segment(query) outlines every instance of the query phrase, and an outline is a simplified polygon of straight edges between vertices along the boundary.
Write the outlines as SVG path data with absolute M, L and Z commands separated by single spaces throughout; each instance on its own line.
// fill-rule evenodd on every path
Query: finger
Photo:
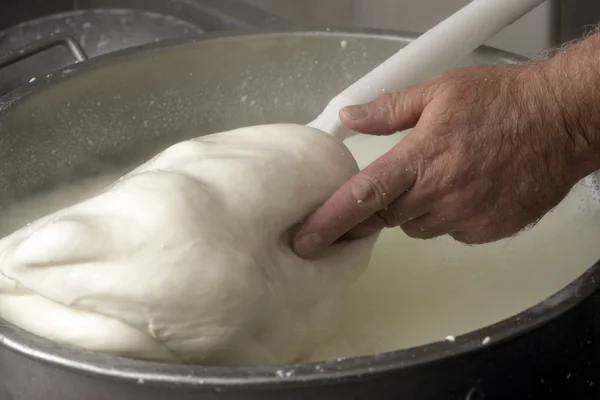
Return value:
M 372 235 L 388 227 L 385 219 L 380 216 L 379 213 L 375 213 L 356 226 L 351 229 L 342 236 L 339 240 L 352 240 L 364 238 Z
M 487 226 L 483 226 L 479 229 L 465 229 L 449 233 L 452 238 L 461 243 L 469 245 L 476 245 L 489 243 L 504 239 L 512 236 L 515 231 L 499 230 L 494 229 Z
M 342 237 L 346 239 L 354 239 L 366 237 L 379 231 L 385 228 L 390 228 L 399 226 L 412 219 L 417 218 L 427 213 L 428 203 L 425 198 L 421 197 L 414 190 L 411 190 L 401 195 L 384 209 L 378 211 L 356 226 L 351 229 Z
M 415 86 L 390 94 L 383 95 L 370 103 L 345 107 L 340 112 L 340 118 L 343 124 L 350 129 L 358 132 L 375 135 L 389 135 L 407 129 L 414 127 L 418 121 L 425 108 L 431 101 L 433 97 L 433 90 L 431 85 L 427 84 L 423 84 Z
M 378 214 L 381 219 L 385 221 L 386 227 L 394 227 L 402 225 L 409 221 L 428 213 L 428 211 L 431 207 L 429 195 L 420 194 L 423 193 L 415 188 L 401 195 L 387 207 L 379 211 Z
M 404 144 L 400 143 L 387 153 L 353 177 L 337 191 L 331 197 L 325 204 L 312 214 L 297 233 L 293 245 L 297 254 L 307 258 L 314 257 L 323 251 L 353 227 L 359 224 L 376 212 L 386 207 L 397 197 L 408 190 L 415 182 L 416 174 L 411 161 L 411 148 L 410 141 Z
M 459 242 L 467 245 L 471 245 L 476 243 L 477 242 L 473 242 L 473 239 L 470 234 L 464 231 L 453 231 L 455 232 L 450 232 L 449 235 L 450 236 L 455 240 Z
M 428 212 L 427 214 L 411 220 L 401 225 L 401 229 L 409 236 L 413 238 L 424 239 L 429 239 L 441 236 L 450 233 L 454 227 L 454 224 L 440 216 Z

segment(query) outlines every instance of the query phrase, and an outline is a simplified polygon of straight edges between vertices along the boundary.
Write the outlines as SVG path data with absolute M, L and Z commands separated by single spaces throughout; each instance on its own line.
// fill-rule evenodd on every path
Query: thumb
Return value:
M 358 105 L 347 106 L 340 111 L 340 118 L 343 124 L 350 129 L 357 132 L 374 135 L 389 135 L 407 129 L 414 127 L 418 121 L 425 108 L 431 101 L 433 97 L 433 93 L 432 86 L 428 84 L 422 84 L 398 91 L 392 94 L 384 94 L 377 99 L 369 103 Z

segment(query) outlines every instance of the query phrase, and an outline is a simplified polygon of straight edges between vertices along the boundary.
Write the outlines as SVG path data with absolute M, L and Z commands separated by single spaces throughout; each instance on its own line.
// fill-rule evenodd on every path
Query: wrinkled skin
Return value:
M 563 103 L 568 100 L 550 83 L 555 80 L 548 64 L 540 63 L 518 66 L 488 66 L 453 70 L 414 87 L 383 96 L 369 104 L 348 107 L 339 113 L 343 123 L 355 131 L 372 135 L 386 135 L 414 127 L 410 134 L 388 152 L 355 176 L 335 193 L 325 204 L 309 217 L 297 234 L 294 244 L 297 253 L 305 257 L 314 257 L 338 239 L 361 237 L 387 227 L 399 227 L 410 237 L 427 239 L 447 234 L 465 244 L 480 244 L 508 237 L 533 224 L 562 200 L 576 182 L 592 170 L 587 139 L 575 128 Z

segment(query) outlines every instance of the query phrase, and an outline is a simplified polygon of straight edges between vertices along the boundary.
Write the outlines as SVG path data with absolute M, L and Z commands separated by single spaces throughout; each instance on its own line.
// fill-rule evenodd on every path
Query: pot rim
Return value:
M 306 386 L 360 379 L 388 373 L 396 370 L 414 368 L 437 363 L 483 349 L 493 348 L 513 339 L 527 334 L 549 323 L 594 294 L 600 288 L 600 260 L 579 277 L 549 298 L 518 314 L 491 325 L 456 337 L 454 341 L 439 341 L 415 347 L 372 355 L 293 365 L 260 367 L 209 367 L 198 365 L 176 365 L 122 358 L 61 345 L 30 333 L 0 319 L 0 345 L 29 358 L 75 371 L 140 384 L 186 387 L 203 387 L 209 389 L 241 387 L 245 388 Z M 119 58 L 129 57 L 137 53 L 143 53 L 208 41 L 225 41 L 256 38 L 325 35 L 344 37 L 377 37 L 395 40 L 404 38 L 414 40 L 419 36 L 411 32 L 374 29 L 344 29 L 306 29 L 233 31 L 208 34 L 193 40 L 176 39 L 123 50 L 94 58 L 62 69 L 18 88 L 0 97 L 0 116 L 21 98 L 52 84 Z M 526 62 L 528 58 L 483 45 L 476 51 L 515 63 Z
M 6 93 L 0 93 L 0 115 L 14 103 L 23 97 L 42 88 L 69 78 L 73 75 L 95 68 L 117 60 L 139 54 L 191 45 L 208 41 L 229 41 L 236 40 L 242 37 L 248 39 L 255 37 L 266 38 L 272 36 L 276 37 L 313 36 L 319 35 L 336 37 L 340 36 L 357 38 L 366 37 L 375 37 L 393 40 L 403 39 L 414 40 L 421 35 L 409 31 L 372 28 L 288 28 L 284 29 L 238 29 L 220 32 L 212 32 L 204 34 L 198 38 L 185 39 L 177 38 L 142 45 L 124 49 L 90 58 L 82 62 L 77 62 L 47 74 L 43 77 L 39 77 Z M 530 58 L 482 44 L 475 52 L 497 58 L 514 64 L 528 62 Z M 16 50 L 12 53 L 20 51 Z

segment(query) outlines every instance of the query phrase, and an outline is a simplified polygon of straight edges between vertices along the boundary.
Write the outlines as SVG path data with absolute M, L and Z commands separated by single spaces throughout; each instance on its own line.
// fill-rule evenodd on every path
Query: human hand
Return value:
M 490 242 L 510 236 L 539 220 L 543 215 L 559 203 L 577 181 L 591 171 L 583 171 L 581 161 L 588 150 L 585 139 L 571 130 L 542 63 L 519 66 L 488 66 L 454 70 L 419 85 L 384 96 L 368 104 L 348 107 L 339 113 L 343 123 L 352 130 L 373 135 L 387 135 L 414 127 L 411 133 L 380 158 L 356 175 L 305 221 L 294 240 L 294 249 L 302 257 L 315 257 L 338 239 L 364 237 L 384 228 L 400 226 L 408 236 L 426 239 L 448 234 L 458 241 L 469 244 Z

